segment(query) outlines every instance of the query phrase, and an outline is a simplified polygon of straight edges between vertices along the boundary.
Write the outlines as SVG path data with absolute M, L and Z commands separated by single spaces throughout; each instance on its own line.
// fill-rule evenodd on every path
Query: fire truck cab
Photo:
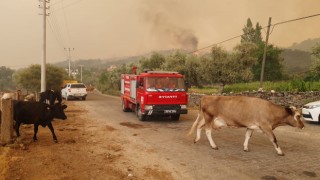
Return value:
M 144 121 L 150 116 L 170 116 L 174 120 L 179 120 L 181 114 L 187 114 L 187 108 L 188 98 L 187 91 L 185 83 L 184 76 L 177 72 L 161 71 L 146 71 L 138 75 L 132 74 L 121 74 L 121 92 L 122 108 L 124 112 L 135 111 L 140 121 Z

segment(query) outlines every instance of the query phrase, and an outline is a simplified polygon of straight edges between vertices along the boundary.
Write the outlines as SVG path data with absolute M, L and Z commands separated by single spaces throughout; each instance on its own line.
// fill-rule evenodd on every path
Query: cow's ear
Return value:
M 285 107 L 286 112 L 290 115 L 293 115 L 294 113 L 293 109 L 290 107 Z

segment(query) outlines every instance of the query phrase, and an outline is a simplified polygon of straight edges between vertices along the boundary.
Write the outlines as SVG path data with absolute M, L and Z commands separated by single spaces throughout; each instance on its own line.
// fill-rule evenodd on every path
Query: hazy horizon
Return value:
M 251 19 L 254 26 L 258 22 L 263 27 L 267 26 L 269 17 L 272 17 L 272 24 L 320 13 L 320 0 L 284 0 L 280 1 L 274 0 L 262 0 L 258 1 L 242 0 L 227 0 L 223 1 L 209 0 L 196 1 L 192 0 L 124 0 L 120 1 L 112 0 L 52 0 L 47 4 L 51 7 L 47 12 L 51 14 L 47 17 L 47 63 L 55 63 L 68 59 L 68 53 L 65 48 L 75 48 L 71 53 L 71 60 L 86 59 L 105 59 L 109 58 L 139 55 L 154 51 L 170 49 L 184 49 L 191 50 L 200 49 L 242 34 L 242 29 L 246 24 L 247 18 Z M 31 1 L 5 0 L 0 3 L 0 21 L 3 25 L 0 29 L 1 38 L 0 51 L 1 66 L 6 66 L 12 68 L 26 67 L 32 64 L 40 64 L 42 59 L 42 16 L 38 14 L 43 11 L 37 6 L 41 3 L 37 0 Z M 287 47 L 305 40 L 320 37 L 320 16 L 319 16 L 274 26 L 268 42 L 279 47 Z M 220 44 L 224 47 L 231 48 L 240 42 L 240 38 Z M 265 31 L 263 30 L 262 35 L 265 39 Z

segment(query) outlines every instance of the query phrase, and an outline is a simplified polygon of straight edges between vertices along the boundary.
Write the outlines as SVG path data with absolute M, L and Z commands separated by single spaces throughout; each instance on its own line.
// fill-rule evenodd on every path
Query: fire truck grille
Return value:
M 181 106 L 179 105 L 156 105 L 152 108 L 155 110 L 169 110 L 167 109 L 176 110 L 181 109 Z

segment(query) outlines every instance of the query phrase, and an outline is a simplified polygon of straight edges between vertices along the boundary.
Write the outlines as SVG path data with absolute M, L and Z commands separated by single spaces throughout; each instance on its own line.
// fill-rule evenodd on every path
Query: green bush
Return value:
M 218 93 L 219 91 L 219 87 L 217 86 L 214 86 L 210 87 L 201 87 L 203 88 L 195 87 L 189 88 L 188 91 L 190 93 L 194 93 L 207 94 L 211 94 Z
M 303 80 L 295 79 L 293 81 L 292 79 L 290 83 L 292 88 L 291 87 L 291 91 L 296 92 L 303 92 L 307 91 L 306 84 Z

